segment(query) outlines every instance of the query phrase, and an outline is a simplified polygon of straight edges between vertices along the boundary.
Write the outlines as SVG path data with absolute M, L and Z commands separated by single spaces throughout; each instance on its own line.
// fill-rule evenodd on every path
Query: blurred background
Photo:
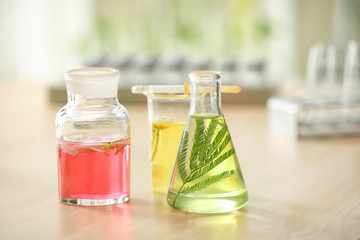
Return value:
M 224 71 L 224 84 L 235 84 L 254 91 L 262 89 L 262 93 L 268 97 L 281 87 L 302 84 L 305 80 L 309 48 L 317 43 L 332 44 L 336 47 L 339 68 L 343 67 L 344 58 L 347 44 L 352 39 L 356 41 L 360 40 L 360 0 L 184 0 L 180 1 L 122 0 L 1 0 L 0 5 L 0 53 L 0 85 L 18 82 L 41 83 L 64 91 L 63 71 L 83 66 L 100 66 L 118 68 L 122 73 L 119 86 L 129 91 L 130 86 L 138 84 L 181 84 L 188 79 L 187 74 L 191 70 L 206 69 Z

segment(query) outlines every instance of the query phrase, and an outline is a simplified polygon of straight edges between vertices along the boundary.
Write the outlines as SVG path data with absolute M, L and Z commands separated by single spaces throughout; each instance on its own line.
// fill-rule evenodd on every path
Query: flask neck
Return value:
M 221 95 L 220 91 L 221 77 L 221 73 L 212 71 L 194 71 L 189 74 L 190 78 L 190 94 L 191 92 L 190 109 L 189 114 L 192 115 L 198 114 L 207 115 L 218 115 L 222 114 L 221 107 Z

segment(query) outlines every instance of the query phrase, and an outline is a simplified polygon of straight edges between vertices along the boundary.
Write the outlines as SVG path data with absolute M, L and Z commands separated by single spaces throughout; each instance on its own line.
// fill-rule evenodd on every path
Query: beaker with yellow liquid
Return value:
M 158 193 L 166 193 L 173 168 L 178 149 L 188 113 L 189 109 L 189 95 L 184 94 L 184 85 L 144 85 L 142 86 L 132 86 L 132 93 L 139 94 L 143 94 L 147 96 L 148 108 L 148 117 L 150 128 L 150 154 L 152 178 L 152 191 Z

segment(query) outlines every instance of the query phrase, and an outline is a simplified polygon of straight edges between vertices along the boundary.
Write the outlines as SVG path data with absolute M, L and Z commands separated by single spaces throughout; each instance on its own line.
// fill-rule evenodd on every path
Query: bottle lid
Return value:
M 117 97 L 118 81 L 120 76 L 120 72 L 118 70 L 109 68 L 101 68 L 92 67 L 88 68 L 82 68 L 70 70 L 65 72 L 65 76 L 68 92 L 76 94 L 86 97 L 105 98 L 110 98 Z

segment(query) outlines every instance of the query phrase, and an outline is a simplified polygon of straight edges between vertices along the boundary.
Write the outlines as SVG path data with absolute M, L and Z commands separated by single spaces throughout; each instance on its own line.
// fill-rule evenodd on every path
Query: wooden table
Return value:
M 76 207 L 59 204 L 57 193 L 57 168 L 54 121 L 56 112 L 62 107 L 48 102 L 46 87 L 42 86 L 6 85 L 0 88 L 0 229 L 0 239 L 349 239 L 356 240 L 360 239 L 360 137 L 346 137 L 296 140 L 291 137 L 270 132 L 267 125 L 266 107 L 261 105 L 224 105 L 223 108 L 246 182 L 249 194 L 249 202 L 243 210 L 225 214 L 188 214 L 174 210 L 167 206 L 164 195 L 150 193 L 150 166 L 148 150 L 149 142 L 146 105 L 142 104 L 126 106 L 130 112 L 132 128 L 131 191 L 131 202 L 121 205 L 105 207 Z

